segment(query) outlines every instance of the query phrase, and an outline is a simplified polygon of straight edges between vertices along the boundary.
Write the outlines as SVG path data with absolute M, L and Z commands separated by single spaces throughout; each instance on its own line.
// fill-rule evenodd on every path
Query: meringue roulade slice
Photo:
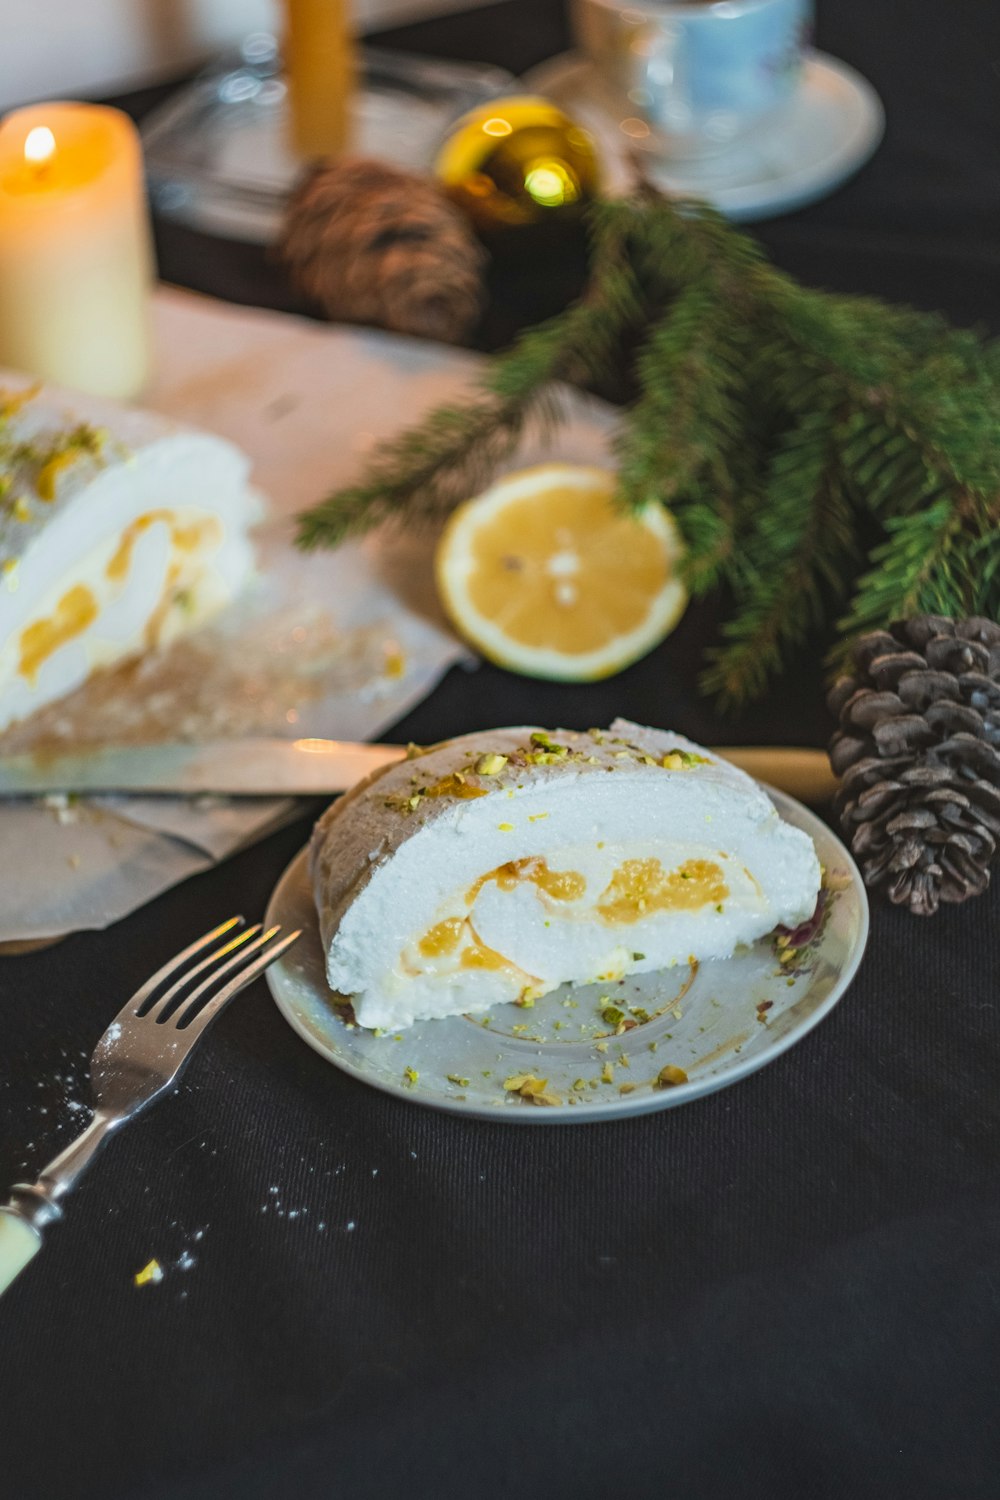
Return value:
M 531 1002 L 564 982 L 610 981 L 695 960 L 724 958 L 782 924 L 793 927 L 813 915 L 822 876 L 810 837 L 782 820 L 763 791 L 746 775 L 681 736 L 618 721 L 608 731 L 571 732 L 510 728 L 464 736 L 381 770 L 333 805 L 316 826 L 311 847 L 311 870 L 330 987 L 351 999 L 360 1026 L 398 1030 L 422 1019 L 480 1013 L 502 1002 Z
M 95 671 L 162 645 L 205 622 L 229 603 L 253 571 L 254 557 L 248 529 L 261 515 L 260 501 L 249 485 L 249 459 L 230 443 L 152 415 L 68 395 L 0 389 L 0 730 L 82 685 Z

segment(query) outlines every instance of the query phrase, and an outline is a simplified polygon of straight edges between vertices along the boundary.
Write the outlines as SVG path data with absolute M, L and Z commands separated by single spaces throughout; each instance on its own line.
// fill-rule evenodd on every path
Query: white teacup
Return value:
M 681 160 L 708 156 L 724 150 L 779 113 L 798 88 L 813 15 L 813 0 L 635 0 L 573 0 L 574 27 L 578 42 L 626 109 L 643 120 L 653 133 L 653 144 L 664 154 Z

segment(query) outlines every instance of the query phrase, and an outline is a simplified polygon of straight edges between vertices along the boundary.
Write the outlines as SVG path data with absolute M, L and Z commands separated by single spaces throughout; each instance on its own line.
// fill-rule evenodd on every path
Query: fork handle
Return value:
M 15 1184 L 7 1205 L 0 1205 L 0 1295 L 5 1291 L 42 1247 L 42 1228 L 63 1217 L 59 1201 L 76 1182 L 108 1135 L 121 1121 L 119 1117 L 97 1110 L 85 1130 L 51 1162 L 34 1184 Z
M 41 1248 L 42 1240 L 40 1232 L 13 1207 L 0 1208 L 0 1295 L 5 1291 Z

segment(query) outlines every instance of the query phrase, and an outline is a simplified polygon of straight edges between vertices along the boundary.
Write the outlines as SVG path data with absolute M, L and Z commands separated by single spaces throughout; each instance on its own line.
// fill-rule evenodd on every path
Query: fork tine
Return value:
M 190 1024 L 183 1027 L 183 1035 L 193 1042 L 203 1031 L 226 1003 L 261 974 L 276 959 L 296 942 L 301 935 L 301 929 L 292 932 L 270 946 L 266 946 L 281 928 L 276 926 L 272 928 L 238 956 L 243 959 L 256 949 L 263 949 L 255 960 L 239 972 L 210 1000 L 200 1010 L 196 1010 L 196 1000 L 234 964 L 230 964 L 204 982 L 185 1005 L 178 1024 L 183 1024 L 183 1018 L 195 1008 L 196 1012 Z
M 135 1015 L 142 1006 L 165 980 L 169 978 L 190 959 L 218 938 L 244 922 L 243 916 L 235 916 L 204 935 L 181 952 L 170 959 L 143 984 L 131 997 L 121 1011 L 118 1019 L 122 1020 Z
M 252 939 L 261 931 L 261 924 L 256 924 L 245 929 L 227 943 L 211 952 L 199 963 L 182 973 L 177 980 L 166 992 L 145 1014 L 142 1019 L 156 1022 L 165 1017 L 181 993 L 194 979 L 208 970 L 214 970 L 220 960 Z
M 180 1028 L 183 1024 L 186 1017 L 192 1017 L 197 1012 L 200 1000 L 215 986 L 216 982 L 241 966 L 251 954 L 266 945 L 279 929 L 273 927 L 262 933 L 259 925 L 253 940 L 219 967 L 214 967 L 191 993 L 187 995 L 170 1020 L 171 1025 Z

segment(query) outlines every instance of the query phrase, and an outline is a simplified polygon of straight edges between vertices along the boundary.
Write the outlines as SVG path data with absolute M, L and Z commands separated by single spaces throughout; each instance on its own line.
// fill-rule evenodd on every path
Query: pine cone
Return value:
M 487 256 L 462 214 L 431 180 L 364 159 L 340 159 L 320 164 L 302 181 L 290 200 L 279 250 L 295 283 L 320 305 L 331 319 L 370 324 L 450 342 L 460 342 L 476 324 L 484 301 L 483 272 Z
M 838 679 L 827 701 L 841 723 L 830 744 L 831 765 L 842 781 L 835 806 L 868 885 L 885 886 L 890 899 L 919 915 L 933 915 L 941 901 L 957 903 L 986 890 L 1000 829 L 1000 625 L 982 618 L 954 620 L 928 614 L 858 638 L 853 647 L 853 674 Z

